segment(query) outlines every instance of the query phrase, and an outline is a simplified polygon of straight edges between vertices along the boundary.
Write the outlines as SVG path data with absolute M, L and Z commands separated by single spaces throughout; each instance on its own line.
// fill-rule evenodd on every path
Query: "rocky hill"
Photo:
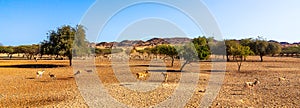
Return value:
M 126 40 L 119 42 L 103 42 L 96 44 L 96 47 L 101 48 L 110 48 L 114 46 L 124 47 L 137 46 L 154 46 L 162 44 L 182 44 L 188 42 L 189 42 L 192 40 L 188 38 L 183 38 L 179 37 L 177 38 L 153 38 L 149 40 L 145 41 L 139 40 Z

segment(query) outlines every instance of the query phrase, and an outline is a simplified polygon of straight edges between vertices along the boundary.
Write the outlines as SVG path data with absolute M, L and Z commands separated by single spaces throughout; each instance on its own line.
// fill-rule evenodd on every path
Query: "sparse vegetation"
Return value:
M 225 40 L 225 47 L 223 41 L 218 41 L 213 38 L 199 37 L 191 39 L 191 43 L 172 45 L 159 38 L 151 39 L 158 42 L 159 44 L 148 41 L 146 43 L 138 42 L 142 45 L 152 45 L 150 46 L 143 46 L 144 49 L 137 50 L 138 44 L 133 50 L 128 48 L 115 48 L 114 43 L 106 43 L 110 47 L 96 48 L 88 47 L 89 43 L 85 38 L 85 29 L 80 25 L 73 27 L 67 25 L 59 28 L 48 33 L 48 40 L 44 40 L 40 45 L 0 46 L 0 53 L 7 55 L 7 57 L 12 58 L 14 54 L 23 54 L 25 58 L 29 60 L 38 56 L 57 56 L 68 57 L 69 61 L 62 60 L 60 61 L 44 60 L 39 62 L 19 61 L 14 62 L 10 61 L 1 61 L 0 66 L 0 82 L 13 81 L 9 83 L 14 87 L 0 86 L 6 89 L 0 89 L 0 96 L 3 91 L 14 91 L 8 95 L 16 94 L 22 97 L 19 93 L 23 93 L 30 96 L 23 99 L 10 97 L 0 100 L 0 107 L 19 107 L 23 106 L 42 107 L 49 105 L 52 106 L 58 106 L 53 104 L 60 100 L 62 106 L 76 99 L 76 104 L 72 103 L 73 106 L 87 107 L 86 106 L 82 97 L 75 97 L 80 95 L 73 76 L 79 77 L 81 73 L 79 70 L 74 74 L 71 67 L 65 66 L 68 62 L 72 66 L 72 57 L 80 57 L 93 54 L 94 51 L 97 56 L 102 56 L 109 59 L 96 60 L 96 64 L 98 69 L 98 74 L 104 85 L 112 94 L 111 95 L 122 102 L 135 107 L 148 107 L 162 101 L 171 94 L 175 87 L 174 84 L 178 83 L 180 79 L 180 75 L 185 73 L 181 73 L 186 65 L 199 62 L 202 60 L 210 60 L 212 55 L 226 55 L 228 61 L 234 61 L 227 63 L 226 76 L 220 95 L 211 106 L 227 105 L 235 105 L 243 107 L 263 105 L 257 103 L 262 101 L 267 102 L 267 106 L 278 105 L 278 102 L 286 102 L 286 99 L 276 98 L 277 103 L 273 103 L 266 98 L 274 95 L 281 96 L 280 93 L 289 91 L 291 94 L 289 102 L 292 102 L 290 106 L 298 106 L 299 102 L 295 101 L 298 93 L 294 88 L 287 88 L 291 86 L 295 88 L 298 84 L 298 76 L 293 74 L 299 71 L 297 64 L 298 58 L 278 58 L 276 54 L 296 56 L 300 53 L 299 46 L 285 47 L 282 48 L 279 43 L 273 42 L 269 42 L 259 37 L 257 39 Z M 114 75 L 110 59 L 112 54 L 122 53 L 123 52 L 129 55 L 135 53 L 139 60 L 131 59 L 129 63 L 130 68 L 137 79 L 144 80 L 152 79 L 151 76 L 155 76 L 155 71 L 160 72 L 164 79 L 162 80 L 167 86 L 163 86 L 151 92 L 151 95 L 143 94 L 137 94 L 127 89 L 122 88 L 118 83 L 118 81 Z M 187 103 L 187 107 L 192 107 L 199 106 L 198 101 L 206 90 L 201 86 L 206 86 L 210 75 L 200 73 L 206 80 L 198 79 L 203 82 L 197 88 L 199 92 L 193 95 L 191 102 Z M 153 56 L 160 57 L 167 64 L 172 64 L 166 68 L 166 70 L 154 70 L 143 72 L 150 67 L 149 62 Z M 205 73 L 212 69 L 211 62 L 204 62 L 200 64 L 200 71 Z M 265 97 L 254 100 L 251 94 L 241 88 L 243 87 L 250 88 L 250 92 L 254 92 L 258 96 Z M 246 82 L 253 77 L 259 77 L 263 83 L 258 85 L 258 79 L 253 82 Z M 15 72 L 23 71 L 15 75 L 23 75 L 26 79 L 18 77 L 9 79 L 4 78 L 14 76 Z M 281 82 L 275 86 L 266 84 L 275 80 Z M 49 92 L 48 89 L 52 89 L 59 93 L 48 96 Z M 246 62 L 249 60 L 253 61 L 253 58 L 260 58 L 262 62 Z M 48 99 L 56 95 L 57 99 L 48 100 L 40 96 L 46 95 Z M 64 64 L 56 66 L 40 67 L 44 65 L 50 64 Z M 37 104 L 27 103 L 36 101 L 36 99 L 43 99 Z M 44 69 L 48 72 L 49 77 L 43 77 Z M 243 94 L 237 94 L 235 89 L 241 89 Z M 25 93 L 19 90 L 29 90 L 34 92 Z M 139 97 L 141 102 L 136 103 L 135 97 Z M 125 92 L 123 93 L 113 94 L 116 90 Z M 243 67 L 243 72 L 240 68 L 246 63 L 248 67 Z M 223 100 L 231 97 L 233 101 Z M 87 72 L 95 72 L 91 70 L 84 70 Z M 156 99 L 148 101 L 149 97 Z M 238 70 L 235 74 L 237 63 Z M 21 100 L 12 102 L 13 99 Z M 274 76 L 272 72 L 279 74 Z M 43 84 L 47 82 L 50 86 Z M 39 86 L 43 86 L 41 91 Z M 64 91 L 66 89 L 73 92 Z M 273 57 L 264 57 L 269 55 Z M 266 91 L 271 94 L 265 94 Z M 11 105 L 5 104 L 11 102 Z M 263 90 L 260 85 L 264 86 Z M 172 59 L 164 59 L 168 57 Z M 180 60 L 184 60 L 183 64 Z M 39 85 L 33 87 L 31 85 Z M 130 99 L 127 95 L 130 94 Z M 27 83 L 20 83 L 25 81 Z M 227 53 L 224 52 L 225 48 Z M 161 67 L 160 65 L 155 67 Z M 272 94 L 274 92 L 278 94 Z M 239 95 L 239 97 L 234 96 Z
M 73 107 L 87 107 L 82 97 L 81 97 L 76 84 L 72 67 L 68 67 L 68 60 L 57 61 L 51 60 L 44 60 L 37 63 L 32 61 L 24 60 L 19 61 L 15 60 L 1 60 L 0 65 L 0 82 L 2 83 L 0 93 L 4 97 L 0 99 L 0 107 L 22 107 L 26 106 L 31 107 L 64 107 L 68 106 Z M 265 62 L 246 62 L 247 66 L 243 67 L 243 72 L 236 72 L 236 62 L 227 62 L 226 75 L 221 89 L 218 96 L 211 105 L 213 107 L 217 107 L 221 106 L 226 107 L 233 107 L 231 106 L 244 107 L 277 106 L 297 106 L 300 104 L 298 100 L 299 88 L 297 85 L 299 85 L 299 58 L 279 57 L 265 57 Z M 161 102 L 171 95 L 176 87 L 177 82 L 180 78 L 180 74 L 184 74 L 186 73 L 168 72 L 168 78 L 166 82 L 168 86 L 158 88 L 148 93 L 138 93 L 129 90 L 125 87 L 121 86 L 114 74 L 113 70 L 109 61 L 105 60 L 100 61 L 96 59 L 97 73 L 103 84 L 115 99 L 126 104 L 136 107 L 146 107 Z M 200 82 L 195 91 L 202 91 L 207 85 L 210 74 L 207 74 L 207 70 L 211 70 L 212 62 L 204 62 L 200 64 Z M 42 68 L 19 68 L 11 67 L 18 64 L 26 65 L 27 64 L 45 64 L 62 65 L 67 67 L 45 68 L 46 76 L 38 79 L 36 77 L 36 72 Z M 142 72 L 148 68 L 143 66 L 149 64 L 149 61 L 143 60 L 131 60 L 129 64 L 133 74 L 135 77 L 135 73 Z M 199 100 L 203 97 L 205 92 L 209 92 L 204 90 L 203 92 L 196 92 L 191 98 L 185 107 L 195 107 L 199 106 Z M 252 87 L 251 94 L 248 89 L 243 89 L 245 82 L 254 81 L 254 78 L 258 78 L 261 83 L 255 86 L 255 90 Z M 168 67 L 167 70 L 174 70 L 180 68 L 181 65 L 179 61 L 175 60 L 174 67 Z M 279 82 L 277 77 L 284 77 L 289 80 Z M 259 56 L 252 56 L 248 57 L 249 61 L 259 58 Z M 48 72 L 56 76 L 56 80 L 52 80 L 52 78 L 48 76 Z M 152 77 L 154 72 L 150 72 Z M 167 61 L 167 63 L 171 63 L 171 61 Z M 80 76 L 79 73 L 76 77 Z M 135 100 L 141 100 L 138 102 Z M 160 72 L 156 74 L 161 74 Z

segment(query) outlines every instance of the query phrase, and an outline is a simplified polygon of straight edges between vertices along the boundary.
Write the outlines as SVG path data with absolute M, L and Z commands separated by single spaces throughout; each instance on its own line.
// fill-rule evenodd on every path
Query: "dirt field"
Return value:
M 265 62 L 255 62 L 259 61 L 259 57 L 249 57 L 248 60 L 253 62 L 244 62 L 240 72 L 237 72 L 237 66 L 236 62 L 227 62 L 226 73 L 221 90 L 216 98 L 210 107 L 296 107 L 300 106 L 300 58 L 294 58 L 265 57 Z M 68 61 L 49 61 L 43 60 L 36 62 L 33 60 L 30 61 L 26 60 L 0 60 L 0 107 L 88 107 L 80 93 L 77 87 L 74 74 L 73 76 L 73 68 L 68 66 Z M 133 107 L 147 107 L 155 105 L 167 99 L 172 93 L 176 87 L 181 76 L 181 72 L 168 72 L 169 76 L 168 82 L 160 85 L 157 89 L 149 92 L 136 92 L 126 88 L 114 77 L 113 70 L 109 61 L 105 60 L 97 60 L 96 65 L 98 74 L 101 81 L 112 96 L 118 101 Z M 192 97 L 185 107 L 198 107 L 199 103 L 205 92 L 205 88 L 210 76 L 211 62 L 200 62 L 200 79 Z M 149 66 L 150 61 L 133 60 L 135 61 L 130 61 L 129 67 L 133 74 L 146 70 Z M 255 77 L 259 79 L 260 83 L 251 90 L 243 88 L 243 86 L 245 81 L 254 81 Z M 174 67 L 167 67 L 167 70 L 178 70 L 180 65 L 177 60 Z M 46 71 L 41 78 L 37 78 L 36 72 L 44 69 Z M 56 79 L 51 79 L 48 74 L 50 72 L 56 75 Z M 284 80 L 279 81 L 277 77 L 284 77 Z M 167 62 L 166 65 L 169 66 L 171 62 Z M 150 72 L 150 74 L 154 75 L 154 72 Z

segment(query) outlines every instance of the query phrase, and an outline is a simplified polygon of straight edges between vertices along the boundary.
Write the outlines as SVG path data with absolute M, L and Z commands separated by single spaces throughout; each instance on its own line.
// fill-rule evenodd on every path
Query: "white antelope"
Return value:
M 43 77 L 42 76 L 45 71 L 43 70 L 41 71 L 37 71 L 36 75 L 37 73 L 37 78 Z
M 250 93 L 252 89 L 260 83 L 258 80 L 258 78 L 255 78 L 254 82 L 245 82 L 244 84 L 244 88 L 248 88 L 250 91 Z

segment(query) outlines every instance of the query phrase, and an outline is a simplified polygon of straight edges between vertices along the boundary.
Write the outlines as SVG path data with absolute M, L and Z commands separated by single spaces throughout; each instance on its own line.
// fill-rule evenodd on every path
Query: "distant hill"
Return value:
M 184 37 L 177 37 L 173 38 L 153 38 L 146 41 L 138 40 L 126 40 L 119 42 L 101 42 L 96 44 L 95 46 L 98 48 L 112 48 L 113 46 L 124 47 L 141 47 L 150 46 L 154 46 L 162 44 L 174 44 L 172 45 L 187 43 L 187 42 L 191 42 L 192 39 Z M 283 48 L 285 47 L 300 46 L 300 42 L 291 43 L 285 42 L 279 42 L 274 40 L 270 40 L 267 42 L 272 42 L 279 43 Z M 237 41 L 239 41 L 238 39 Z
M 119 42 L 101 42 L 97 44 L 96 43 L 96 47 L 101 48 L 110 48 L 114 46 L 125 47 L 136 46 L 134 47 L 145 46 L 154 46 L 162 44 L 182 44 L 188 42 L 189 42 L 192 40 L 188 38 L 175 37 L 177 38 L 153 38 L 149 40 L 145 41 L 139 40 L 126 40 Z
M 172 44 L 181 44 L 189 42 L 191 42 L 192 39 L 183 37 L 178 37 L 176 38 L 164 38 L 164 40 Z

